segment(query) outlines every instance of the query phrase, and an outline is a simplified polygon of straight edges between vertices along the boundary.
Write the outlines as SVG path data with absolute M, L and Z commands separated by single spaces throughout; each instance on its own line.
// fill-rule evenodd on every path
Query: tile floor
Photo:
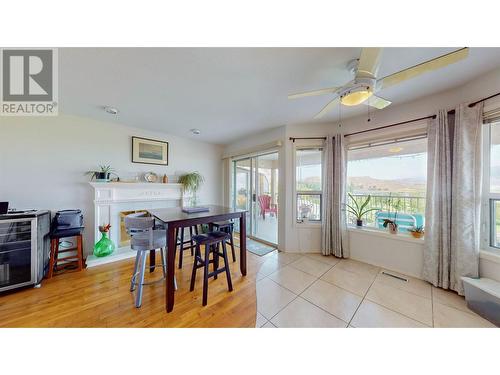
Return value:
M 433 287 L 427 282 L 393 272 L 390 273 L 408 278 L 407 282 L 383 274 L 381 268 L 352 260 L 342 260 L 332 257 L 325 257 L 319 254 L 309 254 L 305 255 L 274 252 L 265 256 L 261 267 L 257 275 L 257 313 L 256 326 L 264 328 L 289 327 L 493 327 L 495 326 L 467 308 L 464 298 L 454 293 Z

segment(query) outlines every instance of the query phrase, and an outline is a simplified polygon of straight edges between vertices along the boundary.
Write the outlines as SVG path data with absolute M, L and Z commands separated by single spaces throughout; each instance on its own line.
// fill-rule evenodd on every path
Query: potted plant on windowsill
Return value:
M 397 234 L 398 232 L 398 224 L 396 223 L 396 219 L 394 220 L 388 219 L 384 219 L 383 226 L 385 228 L 389 228 L 389 232 L 392 234 Z
M 348 212 L 352 214 L 356 219 L 356 224 L 359 228 L 363 226 L 363 217 L 369 212 L 374 211 L 378 211 L 380 208 L 366 208 L 371 200 L 371 195 L 368 195 L 366 199 L 359 203 L 355 200 L 354 196 L 349 192 L 348 195 L 352 201 L 353 205 L 346 204 Z
M 409 231 L 414 238 L 421 238 L 423 237 L 425 233 L 424 228 L 423 226 L 416 226 L 410 229 L 409 230 Z
M 109 182 L 111 174 L 113 174 L 117 176 L 113 168 L 109 165 L 99 165 L 99 170 L 89 171 L 86 172 L 85 175 L 89 175 L 91 176 L 91 180 L 95 180 L 94 179 L 98 182 Z
M 196 207 L 197 203 L 197 192 L 203 183 L 204 182 L 204 178 L 200 173 L 195 171 L 187 174 L 181 175 L 178 180 L 179 183 L 183 185 L 183 190 L 186 192 L 190 192 L 193 194 L 191 198 L 191 205 Z
M 397 219 L 398 211 L 401 207 L 401 201 L 399 198 L 394 204 L 392 198 L 387 199 L 388 213 L 389 218 L 388 219 L 384 219 L 383 223 L 383 227 L 385 228 L 389 228 L 389 232 L 392 234 L 397 234 L 398 232 L 398 228 Z M 394 208 L 394 219 L 390 219 L 391 215 L 391 207 Z

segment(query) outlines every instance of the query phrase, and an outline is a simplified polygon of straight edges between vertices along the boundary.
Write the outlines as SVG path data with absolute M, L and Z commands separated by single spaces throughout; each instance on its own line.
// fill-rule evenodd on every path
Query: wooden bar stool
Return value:
M 190 287 L 190 291 L 194 290 L 197 269 L 202 268 L 204 269 L 203 282 L 203 306 L 207 306 L 208 294 L 208 279 L 213 276 L 216 280 L 218 274 L 224 272 L 226 273 L 228 288 L 229 292 L 233 290 L 228 262 L 226 247 L 226 241 L 229 236 L 227 233 L 219 231 L 216 231 L 205 234 L 192 236 L 195 243 L 195 260 L 194 258 Z M 224 267 L 219 268 L 219 257 L 223 257 L 224 261 Z M 204 257 L 201 256 L 201 245 L 205 246 Z M 209 264 L 213 263 L 213 271 L 209 273 Z M 220 247 L 222 244 L 222 254 L 220 251 Z M 212 254 L 212 260 L 210 260 L 210 254 Z
M 51 241 L 49 267 L 47 278 L 52 278 L 55 272 L 65 269 L 75 268 L 77 271 L 81 271 L 84 267 L 82 236 L 83 228 L 76 228 L 74 229 L 70 229 L 56 230 L 51 233 L 50 236 Z M 60 249 L 61 239 L 72 237 L 76 238 L 76 246 L 69 248 Z M 72 253 L 63 257 L 58 257 L 62 254 L 66 254 L 67 253 Z M 61 266 L 57 263 L 64 262 Z
M 226 221 L 222 221 L 210 223 L 213 225 L 214 230 L 224 232 L 228 234 L 229 234 L 229 238 L 228 238 L 231 249 L 233 262 L 236 262 L 236 258 L 234 244 L 233 232 L 234 230 L 234 224 L 232 221 L 228 220 Z
M 188 227 L 177 228 L 176 230 L 177 246 L 179 246 L 179 264 L 178 268 L 181 269 L 183 262 L 183 251 L 189 249 L 191 250 L 191 256 L 195 255 L 194 254 L 194 250 L 195 246 L 193 240 L 193 236 L 199 234 L 197 225 L 189 226 L 189 238 L 185 238 L 185 230 Z M 189 244 L 188 247 L 184 245 Z

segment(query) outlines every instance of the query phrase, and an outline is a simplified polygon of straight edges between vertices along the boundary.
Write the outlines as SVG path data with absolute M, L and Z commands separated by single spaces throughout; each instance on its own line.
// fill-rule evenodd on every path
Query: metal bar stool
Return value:
M 131 281 L 130 291 L 133 292 L 138 286 L 135 305 L 137 308 L 141 307 L 143 291 L 143 286 L 155 283 L 165 279 L 167 266 L 165 252 L 169 250 L 166 247 L 166 234 L 164 230 L 154 230 L 154 218 L 143 212 L 127 215 L 124 219 L 125 227 L 131 238 L 131 249 L 137 251 L 133 274 Z M 148 252 L 160 249 L 162 264 L 163 278 L 147 283 L 144 282 L 146 263 Z M 177 284 L 174 278 L 175 288 L 177 290 Z M 140 279 L 137 281 L 137 276 Z
M 228 238 L 231 249 L 233 262 L 236 262 L 236 258 L 234 244 L 233 232 L 234 230 L 234 224 L 232 221 L 228 220 L 226 221 L 220 221 L 211 223 L 213 226 L 214 230 L 224 232 L 228 234 L 229 234 L 229 238 Z
M 189 238 L 185 239 L 185 230 L 188 227 L 177 228 L 176 230 L 177 246 L 179 246 L 179 269 L 183 268 L 182 267 L 183 261 L 183 254 L 184 250 L 191 249 L 191 256 L 195 255 L 194 254 L 194 250 L 195 246 L 193 240 L 193 236 L 199 234 L 197 225 L 189 226 Z M 189 244 L 189 247 L 184 245 Z
M 208 279 L 213 276 L 216 280 L 219 273 L 225 272 L 229 291 L 233 290 L 228 262 L 226 247 L 226 241 L 229 236 L 226 232 L 215 231 L 205 234 L 192 236 L 195 243 L 195 258 L 193 264 L 190 287 L 190 291 L 194 290 L 197 269 L 202 268 L 204 269 L 203 282 L 203 306 L 207 306 L 208 294 Z M 224 260 L 224 267 L 219 268 L 219 257 L 222 256 Z M 205 249 L 203 259 L 201 255 L 201 245 L 204 245 Z M 213 263 L 213 271 L 209 273 L 209 264 Z M 220 245 L 222 245 L 222 254 L 220 251 Z M 210 261 L 210 254 L 214 255 Z

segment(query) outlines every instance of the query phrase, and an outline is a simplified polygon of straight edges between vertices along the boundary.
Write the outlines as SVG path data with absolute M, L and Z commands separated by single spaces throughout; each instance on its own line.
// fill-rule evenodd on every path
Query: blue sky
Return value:
M 405 179 L 412 178 L 410 179 L 426 180 L 427 170 L 427 153 L 419 153 L 419 154 L 396 156 L 349 161 L 348 166 L 348 176 L 359 177 L 368 176 L 373 178 L 386 180 Z M 321 171 L 320 165 L 308 165 L 298 169 L 298 179 L 303 178 L 320 175 Z M 498 150 L 500 160 L 500 146 Z
M 425 180 L 427 173 L 427 153 L 419 153 L 419 154 L 368 159 L 349 161 L 348 166 L 348 176 L 356 177 L 367 176 L 378 179 L 390 180 L 399 179 L 406 179 L 410 178 L 414 179 Z

